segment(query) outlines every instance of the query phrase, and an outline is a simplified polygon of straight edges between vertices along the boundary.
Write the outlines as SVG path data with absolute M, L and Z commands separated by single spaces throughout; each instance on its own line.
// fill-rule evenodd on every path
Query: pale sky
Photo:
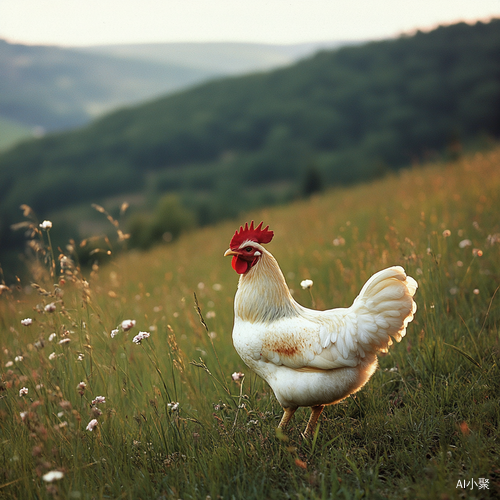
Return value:
M 359 40 L 388 38 L 419 29 L 428 30 L 440 24 L 449 24 L 462 20 L 469 22 L 500 17 L 500 0 L 264 0 L 0 0 L 0 38 L 16 43 L 76 46 L 125 43 L 234 41 L 284 44 L 336 40 Z

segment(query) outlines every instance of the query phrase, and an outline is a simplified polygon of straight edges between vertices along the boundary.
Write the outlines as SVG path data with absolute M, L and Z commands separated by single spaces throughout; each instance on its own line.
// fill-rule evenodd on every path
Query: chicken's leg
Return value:
M 305 436 L 303 437 L 308 437 L 314 434 L 314 430 L 318 419 L 324 408 L 324 405 L 317 405 L 319 406 L 315 406 L 311 407 L 311 415 L 306 428 L 303 434 Z
M 284 413 L 282 418 L 278 426 L 278 428 L 280 428 L 284 429 L 287 425 L 293 416 L 297 408 L 293 408 L 289 407 L 288 408 L 284 408 Z

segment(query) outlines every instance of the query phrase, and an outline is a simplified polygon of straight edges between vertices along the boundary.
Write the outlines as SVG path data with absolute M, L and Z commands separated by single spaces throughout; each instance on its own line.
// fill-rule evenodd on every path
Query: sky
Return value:
M 284 44 L 344 40 L 369 40 L 394 37 L 404 33 L 413 33 L 416 29 L 429 30 L 441 24 L 450 24 L 460 21 L 472 22 L 500 16 L 500 0 L 262 0 L 0 0 L 0 38 L 16 43 L 73 46 L 130 43 L 181 42 L 246 42 Z

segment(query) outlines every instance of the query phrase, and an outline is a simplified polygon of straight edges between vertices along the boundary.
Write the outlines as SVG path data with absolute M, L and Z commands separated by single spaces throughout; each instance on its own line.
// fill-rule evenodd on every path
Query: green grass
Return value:
M 448 165 L 436 165 L 404 172 L 369 185 L 332 191 L 309 201 L 249 214 L 247 219 L 264 220 L 276 233 L 268 249 L 276 256 L 298 301 L 309 307 L 314 300 L 318 308 L 349 306 L 369 275 L 386 266 L 400 264 L 419 281 L 417 314 L 402 342 L 380 359 L 380 368 L 362 392 L 323 412 L 317 434 L 311 441 L 301 437 L 309 411 L 299 409 L 287 434 L 275 432 L 282 412 L 268 386 L 246 369 L 231 345 L 232 302 L 238 278 L 223 255 L 236 228 L 244 219 L 184 235 L 177 243 L 144 253 L 125 252 L 83 277 L 77 268 L 60 269 L 60 260 L 48 250 L 47 232 L 35 235 L 45 246 L 32 266 L 35 288 L 19 283 L 0 295 L 1 372 L 0 401 L 0 498 L 59 498 L 306 499 L 409 498 L 426 499 L 497 498 L 500 492 L 499 400 L 500 236 L 500 153 L 499 149 Z M 111 331 L 125 319 L 136 319 L 136 327 L 111 338 Z M 47 484 L 41 477 L 52 469 L 64 472 L 64 478 Z M 131 339 L 141 330 L 152 334 L 138 346 Z M 489 480 L 489 489 L 470 488 L 470 481 Z M 299 284 L 305 278 L 313 279 L 312 297 Z M 97 415 L 91 401 L 103 395 L 107 403 L 97 405 L 103 415 Z M 240 384 L 231 379 L 234 371 L 246 373 Z M 85 428 L 94 417 L 99 423 L 92 433 Z M 52 301 L 57 305 L 54 313 L 43 310 Z M 458 480 L 469 482 L 469 489 L 457 488 Z M 206 327 L 195 308 L 195 293 Z M 31 327 L 20 324 L 27 317 L 34 318 Z M 81 395 L 76 387 L 83 381 L 87 386 Z M 19 396 L 21 387 L 28 388 L 28 395 Z M 118 242 L 105 247 L 113 253 Z

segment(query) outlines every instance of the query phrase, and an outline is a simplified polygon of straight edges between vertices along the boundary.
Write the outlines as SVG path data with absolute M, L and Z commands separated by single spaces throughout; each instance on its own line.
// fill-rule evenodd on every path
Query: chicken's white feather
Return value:
M 397 266 L 382 270 L 371 277 L 363 287 L 351 307 L 319 311 L 308 309 L 298 304 L 291 296 L 282 273 L 275 259 L 262 245 L 250 241 L 247 245 L 253 245 L 261 255 L 255 264 L 246 273 L 241 275 L 235 300 L 235 322 L 233 332 L 233 341 L 236 349 L 246 364 L 269 383 L 283 407 L 311 406 L 335 403 L 360 389 L 372 375 L 377 365 L 377 353 L 386 352 L 393 339 L 399 342 L 406 332 L 406 328 L 416 310 L 416 305 L 412 298 L 418 286 L 416 281 L 406 275 L 402 267 Z

